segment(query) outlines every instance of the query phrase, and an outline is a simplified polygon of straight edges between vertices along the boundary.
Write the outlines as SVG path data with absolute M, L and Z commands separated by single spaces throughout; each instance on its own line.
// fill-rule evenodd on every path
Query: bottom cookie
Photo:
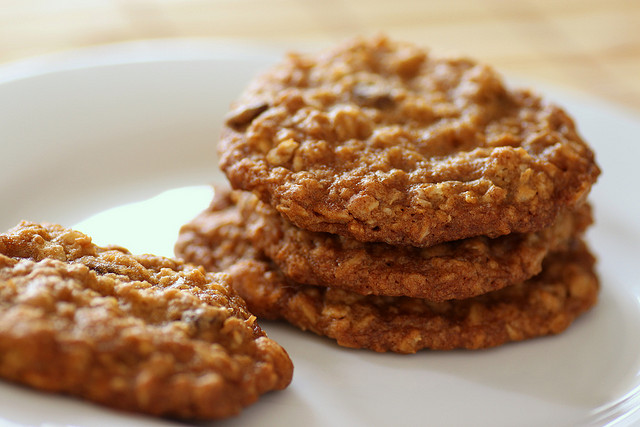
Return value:
M 599 284 L 594 268 L 594 259 L 582 241 L 575 240 L 565 252 L 550 254 L 545 260 L 540 274 L 522 283 L 472 298 L 434 303 L 423 299 L 404 297 L 365 296 L 336 288 L 312 286 L 295 283 L 284 276 L 268 258 L 251 246 L 244 232 L 241 220 L 230 212 L 223 211 L 214 228 L 211 221 L 193 222 L 183 228 L 176 246 L 177 255 L 212 270 L 226 269 L 232 275 L 234 286 L 254 314 L 265 319 L 283 319 L 302 329 L 332 338 L 341 346 L 369 349 L 380 352 L 412 353 L 425 348 L 438 350 L 490 348 L 512 341 L 518 341 L 563 332 L 576 317 L 593 306 L 597 300 Z

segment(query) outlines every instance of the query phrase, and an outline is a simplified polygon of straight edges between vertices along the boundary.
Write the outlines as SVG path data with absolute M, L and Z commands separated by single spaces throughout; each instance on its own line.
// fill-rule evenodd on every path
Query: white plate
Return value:
M 92 234 L 98 243 L 118 243 L 136 251 L 169 255 L 179 226 L 208 204 L 210 194 L 206 184 L 222 178 L 216 170 L 214 148 L 220 121 L 229 104 L 251 76 L 278 57 L 273 51 L 200 42 L 160 42 L 104 48 L 94 51 L 20 63 L 0 69 L 0 204 L 0 229 L 5 230 L 23 218 L 72 225 Z M 422 352 L 408 356 L 339 348 L 333 341 L 277 323 L 264 323 L 265 330 L 288 350 L 296 368 L 292 384 L 286 391 L 267 394 L 238 417 L 215 425 L 350 425 L 411 425 L 510 426 L 631 424 L 639 419 L 640 369 L 640 273 L 636 254 L 640 252 L 638 170 L 640 126 L 636 118 L 596 102 L 552 91 L 552 95 L 574 115 L 584 136 L 593 145 L 604 173 L 591 195 L 597 210 L 597 224 L 588 236 L 598 256 L 603 289 L 600 304 L 561 335 L 508 345 L 486 351 Z M 177 422 L 121 413 L 67 397 L 42 393 L 0 382 L 0 417 L 6 424 L 99 426 L 110 425 L 173 425 Z

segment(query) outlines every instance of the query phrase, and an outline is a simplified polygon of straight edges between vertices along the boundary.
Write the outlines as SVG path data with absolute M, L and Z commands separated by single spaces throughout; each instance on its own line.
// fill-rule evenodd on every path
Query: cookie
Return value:
M 285 276 L 300 283 L 344 289 L 365 295 L 407 296 L 439 301 L 468 298 L 524 281 L 540 272 L 543 259 L 549 251 L 557 251 L 563 248 L 592 222 L 590 207 L 586 203 L 573 212 L 566 212 L 550 227 L 536 233 L 512 234 L 493 239 L 484 236 L 443 243 L 426 248 L 407 246 L 393 246 L 382 243 L 365 243 L 329 233 L 310 232 L 296 227 L 250 193 L 216 188 L 215 201 L 193 221 L 183 227 L 182 234 L 191 233 L 187 241 L 192 241 L 195 234 L 201 234 L 206 246 L 220 253 L 213 256 L 218 258 L 231 251 L 222 240 L 215 245 L 206 244 L 207 236 L 218 233 L 216 228 L 235 219 L 245 225 L 242 229 L 247 240 L 276 264 Z
M 206 272 L 201 268 L 170 259 L 151 255 L 134 256 L 120 247 L 98 247 L 84 234 L 55 225 L 24 222 L 0 236 L 0 377 L 42 390 L 70 394 L 115 408 L 162 416 L 196 419 L 220 418 L 235 415 L 265 392 L 286 387 L 292 379 L 292 364 L 285 350 L 268 338 L 242 300 L 232 288 L 227 274 Z
M 592 151 L 579 135 L 571 118 L 560 108 L 527 90 L 508 90 L 495 70 L 468 59 L 439 57 L 413 45 L 394 42 L 384 37 L 357 38 L 315 55 L 294 54 L 253 81 L 228 113 L 219 144 L 220 165 L 234 188 L 252 191 L 297 226 L 312 231 L 340 234 L 360 241 L 423 246 L 481 235 L 496 237 L 504 234 L 534 232 L 553 224 L 558 214 L 582 203 L 599 173 Z
M 575 240 L 565 251 L 550 254 L 545 260 L 540 274 L 524 282 L 468 299 L 434 302 L 419 298 L 364 295 L 333 287 L 320 287 L 301 284 L 288 279 L 265 254 L 256 249 L 247 238 L 238 215 L 228 214 L 225 222 L 219 222 L 205 233 L 194 233 L 190 226 L 180 236 L 175 251 L 189 261 L 198 263 L 213 271 L 224 269 L 230 273 L 237 291 L 244 297 L 251 311 L 264 319 L 283 319 L 301 329 L 332 338 L 341 346 L 369 349 L 380 352 L 412 353 L 425 348 L 439 350 L 488 348 L 511 342 L 562 332 L 580 315 L 596 303 L 599 285 L 594 269 L 594 259 L 581 241 Z M 215 249 L 220 242 L 227 246 L 224 250 Z

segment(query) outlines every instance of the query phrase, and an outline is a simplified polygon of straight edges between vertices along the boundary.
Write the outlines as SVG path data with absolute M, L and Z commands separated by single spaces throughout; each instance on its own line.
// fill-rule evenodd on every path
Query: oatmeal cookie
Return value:
M 193 233 L 214 233 L 218 222 L 227 223 L 229 215 L 240 215 L 247 239 L 274 262 L 286 277 L 301 283 L 345 289 L 364 295 L 406 296 L 423 298 L 433 301 L 468 298 L 524 281 L 540 272 L 542 261 L 548 252 L 560 250 L 590 225 L 592 220 L 589 204 L 583 204 L 574 212 L 564 212 L 552 226 L 534 233 L 511 234 L 493 239 L 483 236 L 443 243 L 426 248 L 407 246 L 393 246 L 382 243 L 364 243 L 339 235 L 307 231 L 294 226 L 269 206 L 261 202 L 252 193 L 235 191 L 230 193 L 224 189 L 216 188 L 216 201 L 191 224 L 184 227 L 183 232 L 190 228 Z
M 394 42 L 382 37 L 354 39 L 317 55 L 291 54 L 280 64 L 253 81 L 228 114 L 219 145 L 220 165 L 234 188 L 252 191 L 299 227 L 313 231 L 329 232 L 367 241 L 424 246 L 480 235 L 494 237 L 515 232 L 532 232 L 551 225 L 559 213 L 582 203 L 599 173 L 592 151 L 578 134 L 571 118 L 561 109 L 527 90 L 509 90 L 493 69 L 468 59 L 439 57 L 412 45 Z
M 266 391 L 287 387 L 292 377 L 292 364 L 286 352 L 263 332 L 241 298 L 232 290 L 227 273 L 206 273 L 203 269 L 174 260 L 151 255 L 134 256 L 120 247 L 98 247 L 84 234 L 55 225 L 42 225 L 24 222 L 0 236 L 0 377 L 43 390 L 66 393 L 116 408 L 163 416 L 199 419 L 227 417 L 236 414 Z
M 439 350 L 488 348 L 506 343 L 563 332 L 577 316 L 596 304 L 599 284 L 593 268 L 594 260 L 582 242 L 575 240 L 565 251 L 550 254 L 545 260 L 540 274 L 524 282 L 468 299 L 434 302 L 419 298 L 364 295 L 332 287 L 310 286 L 294 282 L 283 275 L 276 265 L 247 239 L 238 215 L 227 215 L 227 222 L 209 229 L 206 237 L 187 226 L 176 244 L 176 252 L 187 260 L 198 263 L 213 271 L 224 269 L 230 273 L 237 291 L 244 297 L 251 311 L 264 319 L 283 319 L 298 327 L 336 340 L 340 346 L 403 353 L 412 353 L 424 348 Z M 216 245 L 222 242 L 227 245 L 225 250 L 216 251 Z

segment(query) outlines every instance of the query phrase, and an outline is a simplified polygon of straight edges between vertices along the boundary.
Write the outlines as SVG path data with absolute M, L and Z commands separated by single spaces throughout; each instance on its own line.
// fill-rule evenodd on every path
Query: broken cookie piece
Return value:
M 293 366 L 285 350 L 268 338 L 231 286 L 229 275 L 207 273 L 201 268 L 171 259 L 150 255 L 132 255 L 124 248 L 95 246 L 85 234 L 56 225 L 23 222 L 0 236 L 0 377 L 42 390 L 70 394 L 115 408 L 162 416 L 196 419 L 222 418 L 235 415 L 265 392 L 285 388 L 291 381 Z

